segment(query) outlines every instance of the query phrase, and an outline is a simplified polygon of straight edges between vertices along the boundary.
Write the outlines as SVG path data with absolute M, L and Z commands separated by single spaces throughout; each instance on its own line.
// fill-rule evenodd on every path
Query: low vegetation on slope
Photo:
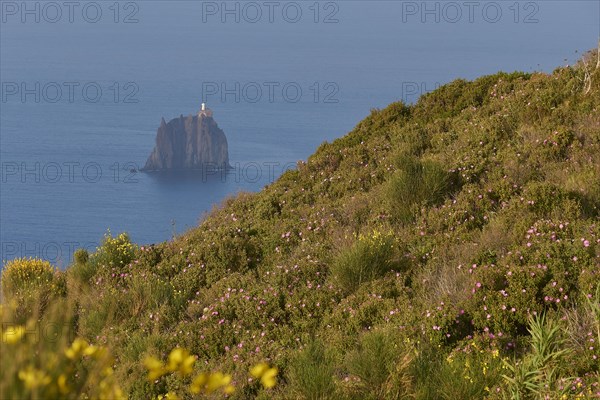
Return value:
M 197 227 L 171 241 L 151 246 L 132 245 L 127 235 L 109 236 L 93 255 L 80 250 L 68 270 L 58 272 L 36 260 L 16 260 L 6 264 L 2 275 L 3 301 L 2 308 L 3 330 L 0 396 L 28 398 L 76 398 L 85 392 L 92 398 L 128 396 L 133 399 L 224 397 L 234 398 L 381 399 L 525 399 L 592 398 L 600 394 L 600 68 L 589 62 L 555 70 L 552 74 L 499 73 L 470 82 L 458 80 L 422 97 L 413 107 L 398 102 L 374 111 L 343 138 L 324 144 L 309 158 L 260 192 L 237 194 L 212 211 Z

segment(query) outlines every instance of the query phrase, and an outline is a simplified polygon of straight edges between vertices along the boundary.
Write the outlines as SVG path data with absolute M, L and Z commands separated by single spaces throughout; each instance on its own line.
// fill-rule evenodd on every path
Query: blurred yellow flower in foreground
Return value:
M 22 339 L 26 332 L 25 327 L 21 326 L 11 326 L 2 332 L 2 343 L 12 344 L 16 343 Z
M 209 394 L 221 388 L 226 394 L 230 394 L 234 392 L 234 387 L 230 384 L 232 379 L 230 375 L 226 375 L 220 372 L 210 373 L 212 374 L 204 373 L 200 374 L 194 378 L 190 387 L 190 391 L 195 394 L 204 393 Z
M 169 392 L 165 395 L 160 395 L 156 398 L 159 400 L 178 400 L 182 399 L 175 393 L 173 392 Z
M 273 388 L 276 384 L 276 378 L 278 371 L 275 367 L 270 368 L 267 363 L 260 363 L 251 368 L 250 372 L 252 376 L 260 380 L 262 384 L 265 388 Z
M 178 372 L 182 375 L 187 375 L 192 373 L 193 369 L 193 365 L 195 362 L 195 357 L 189 354 L 187 350 L 180 348 L 176 348 L 171 351 L 168 359 L 167 370 L 173 372 Z
M 27 388 L 31 389 L 36 388 L 40 386 L 44 386 L 50 383 L 51 379 L 44 371 L 36 369 L 31 366 L 29 366 L 24 370 L 19 371 L 18 375 L 20 380 L 22 380 Z
M 57 384 L 60 392 L 61 394 L 65 394 L 69 393 L 70 389 L 68 385 L 67 384 L 67 378 L 65 374 L 61 374 L 58 378 L 57 380 Z
M 183 376 L 191 374 L 193 371 L 193 366 L 195 362 L 195 357 L 191 355 L 187 350 L 180 348 L 175 348 L 170 353 L 167 364 L 163 365 L 161 361 L 155 357 L 151 356 L 146 357 L 143 362 L 148 372 L 148 380 L 153 381 L 170 372 L 178 372 Z
M 86 340 L 80 338 L 76 338 L 71 345 L 71 347 L 65 350 L 65 354 L 69 359 L 74 360 L 80 357 L 85 353 L 88 348 L 89 344 Z
M 148 381 L 154 381 L 168 372 L 164 367 L 161 361 L 156 358 L 152 356 L 149 356 L 144 359 L 144 364 L 147 370 L 149 371 L 148 376 Z
M 191 355 L 186 349 L 180 348 L 175 348 L 170 352 L 166 365 L 155 357 L 151 356 L 146 357 L 143 362 L 148 372 L 148 380 L 152 382 L 164 375 L 174 372 L 178 372 L 183 376 L 191 374 L 196 360 L 195 356 Z M 194 394 L 209 394 L 221 389 L 226 394 L 234 393 L 235 389 L 231 383 L 232 379 L 231 375 L 227 375 L 220 372 L 210 373 L 203 372 L 193 378 L 188 390 Z M 160 400 L 178 399 L 177 394 L 172 391 L 166 394 L 159 396 Z

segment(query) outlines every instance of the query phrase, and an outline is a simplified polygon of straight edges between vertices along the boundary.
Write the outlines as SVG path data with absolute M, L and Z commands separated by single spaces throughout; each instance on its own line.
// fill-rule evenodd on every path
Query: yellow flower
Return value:
M 154 381 L 168 372 L 164 367 L 161 361 L 154 357 L 149 356 L 144 359 L 144 364 L 147 370 L 149 371 L 148 378 L 149 381 Z
M 20 341 L 25 334 L 25 327 L 21 326 L 11 326 L 2 333 L 2 342 L 9 344 L 14 344 Z
M 236 390 L 230 383 L 232 379 L 230 375 L 226 375 L 220 372 L 212 373 L 210 374 L 202 373 L 194 378 L 190 387 L 190 391 L 195 394 L 205 393 L 209 394 L 221 388 L 227 395 L 232 393 Z
M 65 350 L 65 355 L 70 359 L 74 360 L 80 357 L 84 354 L 87 349 L 89 345 L 86 340 L 80 338 L 76 338 L 73 342 L 70 348 Z
M 40 386 L 44 386 L 50 383 L 51 379 L 44 371 L 35 369 L 31 366 L 29 366 L 24 370 L 19 371 L 18 376 L 24 383 L 27 388 L 32 389 Z
M 112 367 L 110 366 L 111 365 L 107 366 L 101 370 L 101 376 L 105 377 L 109 377 L 109 376 L 113 375 L 114 372 Z
M 261 377 L 264 372 L 268 369 L 268 364 L 264 363 L 260 363 L 251 368 L 250 373 L 253 377 L 257 378 L 257 379 Z
M 231 381 L 231 375 L 226 375 L 220 372 L 217 372 L 210 375 L 206 384 L 206 389 L 208 393 L 210 393 L 222 387 L 229 385 Z
M 99 399 L 104 399 L 127 400 L 119 386 L 113 382 L 106 379 L 104 379 L 99 383 L 100 393 Z
M 252 367 L 250 371 L 251 375 L 260 380 L 262 384 L 265 388 L 272 388 L 276 383 L 276 376 L 278 372 L 277 367 L 270 368 L 267 363 L 260 363 Z
M 61 394 L 65 394 L 69 393 L 70 389 L 68 385 L 67 384 L 67 378 L 65 374 L 61 374 L 58 378 L 57 380 L 57 384 L 60 392 Z
M 223 390 L 225 394 L 231 394 L 235 392 L 235 387 L 232 385 L 230 384 L 226 386 L 225 387 Z
M 92 356 L 96 355 L 99 350 L 99 347 L 94 345 L 90 345 L 83 350 L 83 354 L 87 356 Z
M 156 398 L 159 400 L 180 400 L 180 398 L 176 393 L 172 392 L 169 392 L 165 395 L 160 395 Z
M 177 371 L 182 375 L 187 375 L 192 373 L 193 369 L 193 365 L 195 362 L 195 357 L 190 355 L 188 351 L 184 349 L 180 348 L 175 348 L 170 353 L 167 366 L 167 370 L 173 372 Z
M 192 383 L 190 387 L 190 391 L 195 394 L 197 394 L 201 393 L 204 387 L 208 380 L 208 375 L 205 373 L 201 373 L 193 379 Z

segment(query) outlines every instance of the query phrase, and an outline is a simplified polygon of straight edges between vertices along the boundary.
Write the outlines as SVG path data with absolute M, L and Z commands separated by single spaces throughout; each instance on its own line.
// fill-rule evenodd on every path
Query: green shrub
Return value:
M 421 206 L 427 206 L 436 205 L 442 202 L 452 187 L 451 175 L 435 162 L 431 161 L 422 162 L 409 155 L 401 155 L 397 160 L 398 170 L 391 176 L 386 188 L 386 196 L 393 219 L 401 223 L 408 223 L 413 221 Z
M 89 258 L 89 254 L 87 250 L 85 249 L 77 249 L 74 253 L 73 257 L 76 264 L 84 264 L 88 262 Z
M 384 234 L 376 231 L 370 236 L 361 235 L 350 248 L 345 250 L 334 260 L 331 271 L 332 275 L 336 278 L 341 288 L 347 293 L 353 293 L 360 285 L 373 280 L 392 270 L 404 268 L 404 260 L 400 260 L 396 243 L 392 235 Z
M 524 73 L 516 72 L 511 74 L 503 73 L 481 77 L 471 83 L 461 79 L 458 79 L 443 86 L 432 92 L 421 96 L 414 110 L 414 115 L 427 120 L 432 120 L 436 118 L 446 118 L 455 116 L 468 107 L 479 107 L 490 101 L 490 92 L 499 86 L 509 92 L 515 84 L 529 79 L 530 75 Z M 505 81 L 504 85 L 498 84 Z M 502 93 L 497 93 L 498 96 Z
M 65 275 L 53 267 L 49 262 L 35 258 L 18 258 L 7 262 L 2 271 L 1 280 L 2 296 L 3 302 L 10 301 L 17 305 L 18 309 L 17 315 L 20 323 L 35 315 L 40 316 L 54 297 L 66 295 L 66 284 Z
M 440 362 L 439 367 L 434 379 L 437 385 L 438 394 L 436 397 L 448 400 L 461 399 L 479 399 L 486 398 L 501 382 L 501 376 L 503 363 L 498 349 L 491 348 L 475 339 L 470 341 L 463 347 L 459 347 L 447 357 L 445 361 Z
M 35 258 L 17 258 L 6 263 L 2 272 L 2 286 L 3 298 L 8 299 L 22 295 L 27 291 L 34 290 L 41 287 L 46 287 L 52 284 L 56 270 L 49 262 Z
M 439 351 L 439 348 L 433 346 L 428 343 L 423 343 L 419 340 L 410 342 L 414 349 L 414 359 L 410 366 L 409 372 L 414 382 L 414 398 L 421 400 L 425 400 L 438 398 L 438 392 L 439 388 L 437 379 L 434 378 L 438 376 L 443 362 L 443 353 Z
M 121 269 L 129 264 L 134 258 L 136 246 L 131 241 L 127 233 L 122 233 L 115 237 L 114 237 L 108 232 L 104 237 L 102 244 L 93 255 L 91 258 L 91 262 L 105 269 L 116 271 Z
M 316 400 L 327 399 L 334 399 L 335 386 L 334 381 L 334 361 L 322 342 L 316 340 L 311 342 L 301 351 L 294 356 L 290 364 L 290 383 L 292 392 L 304 399 Z
M 555 321 L 543 315 L 530 318 L 529 325 L 531 352 L 521 360 L 506 364 L 510 374 L 504 375 L 511 399 L 546 398 L 560 398 L 570 392 L 570 383 L 574 378 L 564 376 L 563 371 L 564 367 L 563 360 L 568 350 L 564 347 L 565 340 L 561 333 L 562 327 Z
M 595 246 L 593 242 L 595 224 L 582 221 L 574 224 L 559 220 L 544 220 L 537 221 L 522 232 L 522 244 L 511 246 L 507 255 L 497 263 L 474 264 L 471 271 L 470 299 L 464 303 L 464 309 L 472 317 L 475 328 L 481 330 L 488 328 L 494 333 L 515 334 L 526 334 L 530 315 L 548 310 L 557 311 L 563 310 L 593 291 L 597 281 L 598 267 Z M 587 237 L 593 240 L 581 239 Z M 572 240 L 578 236 L 579 240 Z
M 410 392 L 410 379 L 406 376 L 410 363 L 410 358 L 406 356 L 401 358 L 401 348 L 391 333 L 386 331 L 372 331 L 362 335 L 355 350 L 346 355 L 346 365 L 349 372 L 360 379 L 357 389 L 363 398 L 382 399 L 393 399 L 405 397 Z
M 413 343 L 416 355 L 410 367 L 410 372 L 414 382 L 414 390 L 413 397 L 420 400 L 437 399 L 445 399 L 449 400 L 460 399 L 483 399 L 496 392 L 502 380 L 501 375 L 503 368 L 503 359 L 500 352 L 487 337 L 477 336 L 471 339 L 459 342 L 453 350 L 449 353 L 442 347 L 433 342 L 419 341 Z
M 76 279 L 76 281 L 82 284 L 87 284 L 92 277 L 96 273 L 96 269 L 97 265 L 89 262 L 89 254 L 87 250 L 83 249 L 79 249 L 75 251 L 73 256 L 74 262 L 69 269 L 68 273 Z
M 566 344 L 570 350 L 565 355 L 565 362 L 569 374 L 575 376 L 579 376 L 583 375 L 587 372 L 593 372 L 600 376 L 600 346 L 596 345 L 600 342 L 600 284 L 596 283 L 596 289 L 594 294 L 588 294 L 584 296 L 585 300 L 578 306 L 564 312 Z

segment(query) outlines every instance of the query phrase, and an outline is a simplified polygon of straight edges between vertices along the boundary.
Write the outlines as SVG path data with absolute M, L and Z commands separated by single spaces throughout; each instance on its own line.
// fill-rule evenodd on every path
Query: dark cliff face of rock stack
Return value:
M 224 133 L 210 115 L 192 115 L 185 117 L 183 115 L 166 123 L 163 117 L 157 132 L 155 148 L 147 161 L 143 170 L 147 171 L 176 170 L 230 168 L 228 154 L 228 144 Z

